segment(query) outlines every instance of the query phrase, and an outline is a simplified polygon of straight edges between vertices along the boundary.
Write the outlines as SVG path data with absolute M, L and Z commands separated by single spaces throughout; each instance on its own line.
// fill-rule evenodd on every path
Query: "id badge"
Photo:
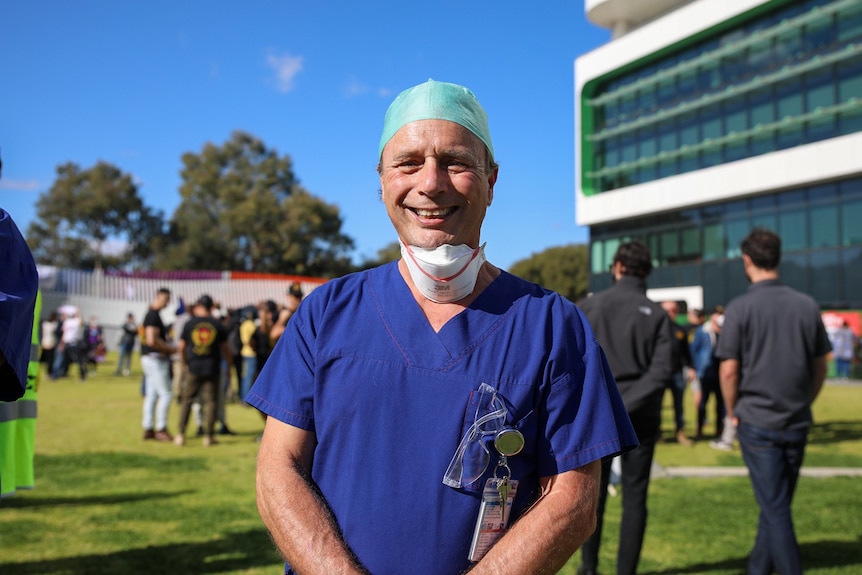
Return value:
M 518 485 L 518 480 L 508 480 L 509 487 L 505 505 L 505 516 L 502 512 L 501 499 L 499 486 L 503 479 L 495 478 L 489 478 L 483 491 L 482 500 L 479 511 L 468 558 L 472 562 L 479 562 L 492 546 L 505 534 L 511 513 L 511 509 Z

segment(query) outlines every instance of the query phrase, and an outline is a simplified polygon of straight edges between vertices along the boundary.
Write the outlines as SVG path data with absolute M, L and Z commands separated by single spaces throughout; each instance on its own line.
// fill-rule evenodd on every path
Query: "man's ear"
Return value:
M 498 175 L 498 171 L 499 167 L 495 166 L 492 172 L 488 177 L 489 186 L 488 195 L 488 200 L 487 205 L 489 206 L 493 203 L 494 188 Z

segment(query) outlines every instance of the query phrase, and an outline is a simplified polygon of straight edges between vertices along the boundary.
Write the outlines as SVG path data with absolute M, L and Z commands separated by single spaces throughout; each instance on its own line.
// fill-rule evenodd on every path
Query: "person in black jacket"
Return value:
M 673 335 L 669 317 L 659 304 L 653 302 L 646 297 L 646 279 L 652 268 L 650 250 L 638 240 L 619 245 L 610 271 L 615 283 L 608 289 L 582 301 L 581 305 L 608 360 L 640 444 L 637 448 L 621 456 L 622 474 L 622 515 L 617 562 L 617 574 L 636 574 L 646 526 L 647 512 L 646 499 L 654 450 L 660 427 L 662 396 L 673 374 Z M 611 461 L 606 459 L 602 465 L 596 530 L 582 547 L 582 563 L 578 570 L 579 575 L 592 575 L 596 574 Z

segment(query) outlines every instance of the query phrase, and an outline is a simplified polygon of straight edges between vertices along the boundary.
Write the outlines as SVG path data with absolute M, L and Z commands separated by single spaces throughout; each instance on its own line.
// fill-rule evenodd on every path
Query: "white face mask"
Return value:
M 445 244 L 433 249 L 410 246 L 401 243 L 402 256 L 406 263 L 414 284 L 425 297 L 436 303 L 447 303 L 460 300 L 472 293 L 476 283 L 479 271 L 485 261 L 484 248 L 486 244 L 475 249 L 463 244 L 456 246 Z

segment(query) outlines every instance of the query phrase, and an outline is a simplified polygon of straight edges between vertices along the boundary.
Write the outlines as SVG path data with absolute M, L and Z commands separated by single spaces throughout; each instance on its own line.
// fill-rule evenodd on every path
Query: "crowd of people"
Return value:
M 52 380 L 68 376 L 71 366 L 77 365 L 78 376 L 81 381 L 85 380 L 87 375 L 95 372 L 99 364 L 105 361 L 107 350 L 103 329 L 95 316 L 90 318 L 85 325 L 79 309 L 73 306 L 61 306 L 58 310 L 53 312 L 45 319 L 41 321 L 40 338 L 41 354 L 40 361 L 45 364 L 48 375 Z
M 214 445 L 216 434 L 234 434 L 227 424 L 225 406 L 227 402 L 242 402 L 266 362 L 272 349 L 303 297 L 300 284 L 292 283 L 287 290 L 283 304 L 268 300 L 228 310 L 205 293 L 188 306 L 179 296 L 174 321 L 168 325 L 162 322 L 161 313 L 171 302 L 170 289 L 159 289 L 140 323 L 130 311 L 121 326 L 116 348 L 118 355 L 114 376 L 130 376 L 139 341 L 141 372 L 141 393 L 144 397 L 143 418 L 144 438 L 185 445 L 185 429 L 192 414 L 197 422 L 197 436 L 203 436 L 205 445 Z M 43 319 L 37 330 L 41 349 L 40 360 L 47 376 L 52 379 L 68 378 L 74 365 L 81 381 L 94 374 L 98 365 L 104 362 L 107 352 L 104 330 L 97 317 L 91 317 L 85 325 L 80 311 L 76 306 L 63 305 Z M 169 413 L 172 399 L 180 405 L 177 436 L 169 431 Z

